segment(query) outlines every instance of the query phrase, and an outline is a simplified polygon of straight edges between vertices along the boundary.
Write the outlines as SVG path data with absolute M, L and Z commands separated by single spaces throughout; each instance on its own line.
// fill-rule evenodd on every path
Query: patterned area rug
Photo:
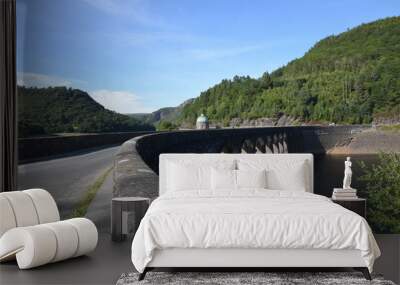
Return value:
M 320 272 L 316 273 L 310 272 L 281 272 L 277 273 L 273 272 L 148 272 L 144 280 L 138 282 L 138 273 L 133 273 L 123 274 L 117 282 L 117 285 L 135 285 L 158 284 L 156 285 L 170 284 L 174 285 L 195 284 L 231 285 L 235 284 L 239 285 L 248 284 L 287 285 L 307 284 L 348 285 L 368 284 L 369 285 L 396 285 L 391 281 L 385 280 L 380 276 L 373 275 L 373 281 L 366 280 L 360 272 Z

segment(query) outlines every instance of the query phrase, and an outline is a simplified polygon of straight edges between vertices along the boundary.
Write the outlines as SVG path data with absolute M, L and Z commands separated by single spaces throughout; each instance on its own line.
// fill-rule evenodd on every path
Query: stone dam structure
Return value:
M 132 138 L 146 134 L 155 133 L 152 131 L 143 131 L 141 132 L 115 132 L 111 133 L 68 135 L 25 138 L 20 138 L 18 141 L 18 150 L 19 162 L 20 164 L 49 159 L 65 155 L 70 155 L 76 152 L 88 150 L 95 148 L 110 147 L 108 146 L 119 145 Z
M 312 153 L 316 155 L 325 154 L 329 149 L 349 143 L 353 136 L 367 128 L 366 126 L 352 125 L 354 126 L 331 126 L 327 127 L 321 126 L 253 128 L 223 129 L 195 130 L 153 133 L 133 138 L 123 143 L 115 158 L 114 165 L 114 196 L 138 196 L 154 198 L 158 196 L 158 170 L 159 154 L 164 153 Z

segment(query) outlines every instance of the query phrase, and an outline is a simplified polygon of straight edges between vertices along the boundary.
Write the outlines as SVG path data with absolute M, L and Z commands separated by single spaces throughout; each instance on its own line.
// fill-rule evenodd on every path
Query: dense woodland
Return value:
M 387 233 L 400 234 L 400 153 L 380 153 L 379 156 L 378 161 L 367 167 L 365 163 L 361 162 L 363 173 L 359 180 L 365 183 L 365 187 L 361 190 L 362 196 L 368 198 L 367 210 L 368 216 L 368 220 L 375 233 Z
M 87 93 L 80 90 L 63 87 L 35 88 L 18 87 L 19 129 L 19 137 L 25 137 L 58 133 L 86 133 L 107 132 L 130 131 L 151 130 L 155 129 L 152 125 L 143 123 L 137 119 L 108 110 L 91 98 Z
M 266 72 L 259 78 L 251 78 L 247 76 L 236 76 L 230 80 L 225 80 L 204 92 L 197 98 L 184 103 L 176 108 L 162 109 L 149 115 L 135 116 L 128 116 L 116 113 L 106 109 L 95 101 L 86 93 L 80 90 L 63 87 L 35 88 L 19 87 L 19 133 L 20 137 L 48 134 L 72 132 L 82 133 L 95 132 L 130 131 L 154 129 L 153 123 L 160 130 L 174 129 L 181 125 L 194 125 L 197 116 L 202 113 L 206 114 L 212 122 L 227 125 L 232 118 L 251 119 L 263 117 L 278 118 L 284 114 L 305 122 L 329 122 L 353 124 L 370 123 L 376 118 L 399 117 L 400 111 L 400 17 L 393 17 L 362 25 L 335 36 L 330 36 L 320 41 L 303 56 L 270 73 Z
M 276 118 L 284 114 L 294 117 L 306 122 L 329 122 L 355 124 L 372 122 L 375 118 L 397 116 L 400 112 L 400 17 L 392 17 L 362 25 L 335 36 L 330 36 L 320 41 L 301 58 L 293 60 L 283 67 L 276 70 L 270 74 L 266 72 L 259 78 L 242 77 L 236 76 L 231 80 L 225 80 L 204 92 L 192 103 L 185 106 L 181 114 L 180 121 L 193 124 L 200 113 L 206 114 L 212 121 L 227 124 L 230 119 L 235 118 L 249 119 L 261 117 L 267 117 Z

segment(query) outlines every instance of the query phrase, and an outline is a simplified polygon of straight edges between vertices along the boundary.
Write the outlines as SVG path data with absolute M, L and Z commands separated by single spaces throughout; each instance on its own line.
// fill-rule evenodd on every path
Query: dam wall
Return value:
M 155 198 L 158 194 L 158 170 L 159 154 L 164 153 L 304 153 L 323 154 L 333 147 L 346 144 L 358 133 L 368 127 L 364 126 L 331 126 L 327 127 L 317 126 L 291 127 L 249 128 L 201 130 L 176 131 L 172 132 L 155 133 L 137 137 L 127 141 L 122 145 L 116 156 L 114 164 L 114 196 L 141 196 Z
M 118 145 L 132 138 L 146 134 L 153 133 L 148 131 L 146 132 L 119 132 L 111 133 L 89 134 L 70 135 L 62 136 L 37 137 L 29 138 L 20 138 L 18 141 L 18 146 L 19 164 L 35 161 L 44 160 L 55 157 L 71 154 L 75 152 L 96 148 L 100 148 L 114 145 Z

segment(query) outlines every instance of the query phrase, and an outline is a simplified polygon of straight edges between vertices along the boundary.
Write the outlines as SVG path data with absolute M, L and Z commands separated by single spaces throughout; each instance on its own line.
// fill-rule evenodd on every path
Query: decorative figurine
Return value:
M 345 162 L 344 181 L 343 179 L 343 189 L 352 189 L 351 184 L 352 175 L 352 171 L 351 167 L 352 167 L 351 157 L 347 157 L 346 161 Z

